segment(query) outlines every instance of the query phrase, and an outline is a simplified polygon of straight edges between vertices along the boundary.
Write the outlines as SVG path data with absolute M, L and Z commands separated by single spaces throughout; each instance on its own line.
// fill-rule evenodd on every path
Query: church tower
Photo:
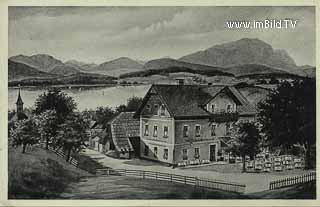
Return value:
M 17 114 L 23 113 L 23 104 L 24 104 L 21 97 L 20 92 L 20 88 L 19 86 L 18 98 L 16 102 L 16 106 Z

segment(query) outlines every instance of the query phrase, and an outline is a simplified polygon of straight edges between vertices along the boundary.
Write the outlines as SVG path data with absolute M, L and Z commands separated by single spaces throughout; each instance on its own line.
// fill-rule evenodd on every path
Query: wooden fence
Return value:
M 202 188 L 215 189 L 223 190 L 232 192 L 245 193 L 245 185 L 237 183 L 222 181 L 216 180 L 212 180 L 189 176 L 178 175 L 174 174 L 165 173 L 150 171 L 136 170 L 120 169 L 116 169 L 104 168 L 102 169 L 97 169 L 96 174 L 99 175 L 103 175 L 110 176 L 108 175 L 127 176 L 138 177 L 144 179 L 152 179 L 180 183 L 193 186 Z
M 282 188 L 292 186 L 297 184 L 310 182 L 316 180 L 316 172 L 311 172 L 311 173 L 299 176 L 292 177 L 283 179 L 270 182 L 269 189 L 270 190 Z
M 48 150 L 52 151 L 53 152 L 60 157 L 66 160 L 67 159 L 67 155 L 65 154 L 63 150 L 60 149 L 56 150 L 50 146 L 48 146 Z M 78 167 L 78 163 L 79 165 L 78 161 L 71 156 L 70 155 L 70 159 L 68 160 L 68 164 L 69 163 L 74 166 L 77 167 Z

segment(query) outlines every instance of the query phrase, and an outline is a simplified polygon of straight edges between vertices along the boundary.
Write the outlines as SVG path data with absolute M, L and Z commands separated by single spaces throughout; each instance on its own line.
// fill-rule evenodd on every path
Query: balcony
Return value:
M 225 122 L 230 122 L 237 121 L 239 117 L 239 116 L 238 112 L 233 112 L 219 111 L 221 112 L 216 112 L 212 113 L 210 117 L 210 121 L 218 123 Z

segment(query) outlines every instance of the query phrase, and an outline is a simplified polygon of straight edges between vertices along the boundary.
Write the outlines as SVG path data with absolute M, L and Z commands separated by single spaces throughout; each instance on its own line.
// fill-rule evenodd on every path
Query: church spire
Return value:
M 18 113 L 22 113 L 23 111 L 23 104 L 24 104 L 21 97 L 20 90 L 20 85 L 19 87 L 18 98 L 16 102 L 17 112 Z

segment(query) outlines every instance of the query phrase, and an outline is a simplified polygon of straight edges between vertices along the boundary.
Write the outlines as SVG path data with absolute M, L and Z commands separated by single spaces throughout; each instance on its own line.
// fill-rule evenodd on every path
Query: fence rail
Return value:
M 316 172 L 311 172 L 311 173 L 299 176 L 292 177 L 283 179 L 270 182 L 269 186 L 269 190 L 277 189 L 287 187 L 292 186 L 297 184 L 310 182 L 316 180 Z
M 103 175 L 110 176 L 108 175 L 123 176 L 127 176 L 138 177 L 144 179 L 152 179 L 173 182 L 178 183 L 195 186 L 196 187 L 212 189 L 216 189 L 234 192 L 244 193 L 246 185 L 237 183 L 217 180 L 212 180 L 201 178 L 189 176 L 185 176 L 181 175 L 165 173 L 150 171 L 137 170 L 119 169 L 102 168 L 96 170 L 97 175 Z
M 67 157 L 67 155 L 62 151 L 64 150 L 58 149 L 54 149 L 53 147 L 49 146 L 48 145 L 48 150 L 53 152 L 60 157 L 66 159 Z M 70 156 L 70 160 L 69 158 L 68 163 L 69 163 L 74 166 L 77 167 L 78 167 L 79 163 L 78 162 L 74 157 Z M 42 148 L 45 148 L 45 146 L 42 146 Z

